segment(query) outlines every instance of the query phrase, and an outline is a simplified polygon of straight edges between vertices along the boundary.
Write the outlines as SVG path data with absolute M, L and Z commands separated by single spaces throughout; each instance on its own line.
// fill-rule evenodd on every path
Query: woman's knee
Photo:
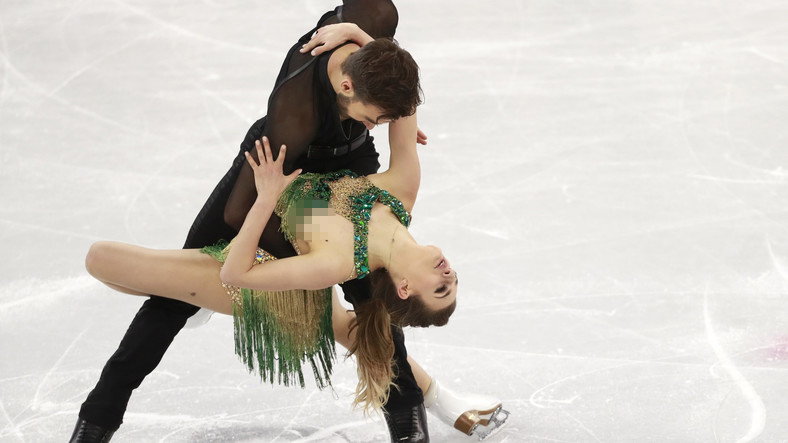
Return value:
M 92 244 L 85 258 L 85 266 L 88 273 L 96 278 L 101 279 L 102 271 L 102 264 L 105 264 L 108 260 L 108 256 L 114 242 L 104 241 L 99 241 Z

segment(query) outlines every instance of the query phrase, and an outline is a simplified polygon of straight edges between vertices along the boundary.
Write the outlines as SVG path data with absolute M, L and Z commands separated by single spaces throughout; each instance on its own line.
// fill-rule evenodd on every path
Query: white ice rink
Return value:
M 431 142 L 421 149 L 425 175 L 412 229 L 418 240 L 441 246 L 461 276 L 459 306 L 448 327 L 406 331 L 409 350 L 441 382 L 454 388 L 499 396 L 513 416 L 492 442 L 679 442 L 788 441 L 788 26 L 788 4 L 782 0 L 660 1 L 499 1 L 401 0 L 397 37 L 421 65 L 426 100 L 418 117 Z M 143 300 L 111 291 L 87 276 L 82 261 L 91 242 L 110 239 L 163 248 L 180 248 L 195 214 L 227 168 L 250 124 L 264 114 L 267 97 L 287 47 L 336 2 L 327 0 L 295 1 L 1 0 L 0 9 L 0 235 L 6 251 L 0 273 L 0 441 L 67 441 L 82 403 Z M 342 362 L 335 373 L 335 392 L 262 386 L 233 355 L 231 318 L 215 316 L 204 328 L 182 331 L 159 367 L 133 395 L 125 421 L 113 441 L 388 441 L 385 423 L 349 409 L 356 378 L 354 362 Z M 435 442 L 464 441 L 461 435 L 431 417 L 430 432 Z M 386 159 L 385 126 L 375 130 L 380 151 Z

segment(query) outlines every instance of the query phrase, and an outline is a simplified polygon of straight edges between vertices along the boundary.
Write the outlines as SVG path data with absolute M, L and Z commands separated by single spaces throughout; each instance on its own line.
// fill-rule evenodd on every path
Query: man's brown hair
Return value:
M 379 119 L 395 120 L 401 117 L 409 116 L 414 114 L 418 105 L 422 103 L 418 66 L 410 54 L 399 46 L 394 40 L 386 38 L 379 38 L 367 44 L 346 58 L 341 66 L 342 72 L 350 77 L 353 84 L 356 98 L 364 103 L 379 107 L 383 112 Z

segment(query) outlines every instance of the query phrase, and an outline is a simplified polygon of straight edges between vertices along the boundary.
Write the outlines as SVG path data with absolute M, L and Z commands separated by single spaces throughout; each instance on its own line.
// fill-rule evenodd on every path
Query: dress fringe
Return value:
M 330 385 L 330 377 L 335 357 L 334 339 L 331 321 L 331 288 L 314 291 L 288 291 L 266 292 L 241 289 L 241 305 L 234 304 L 234 324 L 235 352 L 246 365 L 249 371 L 258 373 L 262 381 L 290 386 L 297 381 L 301 388 L 305 386 L 302 364 L 309 361 L 317 384 L 321 389 Z M 317 318 L 305 318 L 302 314 L 310 311 L 318 314 Z
M 331 385 L 330 377 L 336 356 L 332 322 L 331 288 L 315 290 L 261 291 L 226 286 L 233 300 L 233 307 L 235 352 L 250 372 L 258 373 L 262 381 L 289 386 L 295 384 L 305 387 L 303 365 L 309 361 L 317 386 L 322 389 Z M 200 250 L 223 263 L 229 247 L 225 241 L 216 245 L 205 247 Z M 267 254 L 257 254 L 269 257 L 266 261 L 274 258 Z

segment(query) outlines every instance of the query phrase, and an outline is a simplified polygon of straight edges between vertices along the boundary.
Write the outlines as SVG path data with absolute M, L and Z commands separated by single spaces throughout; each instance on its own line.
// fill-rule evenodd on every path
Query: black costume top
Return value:
M 379 166 L 372 139 L 362 123 L 349 119 L 341 122 L 335 92 L 328 78 L 327 63 L 333 51 L 329 51 L 316 57 L 298 52 L 303 44 L 307 43 L 315 30 L 325 25 L 343 22 L 355 23 L 373 38 L 393 37 L 398 23 L 397 9 L 390 0 L 346 0 L 334 10 L 326 13 L 319 19 L 316 27 L 305 34 L 289 49 L 268 102 L 267 117 L 250 131 L 257 140 L 266 135 L 274 148 L 285 144 L 288 149 L 283 172 L 287 174 L 300 167 L 306 172 L 326 172 L 338 169 L 349 169 L 359 175 L 367 175 L 376 172 Z M 238 231 L 257 195 L 251 167 L 244 165 L 225 207 L 225 218 Z M 296 252 L 279 231 L 281 219 L 273 213 L 261 236 L 260 246 L 278 258 L 293 256 Z M 365 146 L 347 154 L 346 157 L 366 157 L 355 161 L 351 158 L 311 159 L 306 157 L 310 148 L 346 147 L 350 141 L 356 140 L 360 137 L 368 138 Z M 369 295 L 369 283 L 364 280 L 352 280 L 342 285 L 347 300 L 354 303 L 367 299 Z

